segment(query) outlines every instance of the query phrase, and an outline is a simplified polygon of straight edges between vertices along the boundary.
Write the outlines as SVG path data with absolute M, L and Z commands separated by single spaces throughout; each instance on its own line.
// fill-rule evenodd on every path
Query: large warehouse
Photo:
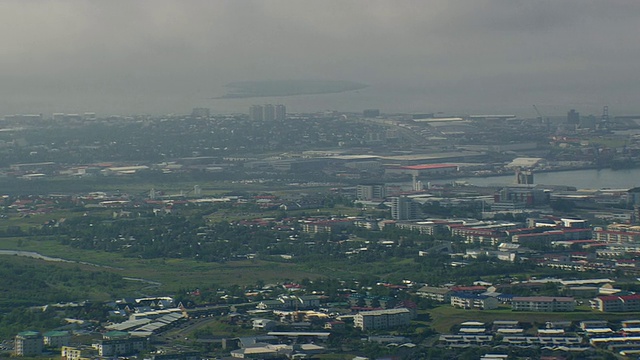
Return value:
M 393 176 L 402 175 L 409 175 L 419 177 L 434 175 L 439 175 L 437 176 L 455 174 L 458 170 L 458 166 L 450 164 L 423 164 L 421 165 L 397 166 L 393 166 L 385 169 L 385 175 Z

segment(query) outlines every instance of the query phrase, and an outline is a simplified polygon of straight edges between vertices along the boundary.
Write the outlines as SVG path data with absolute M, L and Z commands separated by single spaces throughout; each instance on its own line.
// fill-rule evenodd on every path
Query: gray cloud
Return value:
M 589 103 L 581 112 L 597 111 L 605 103 L 613 104 L 622 112 L 637 111 L 639 43 L 640 3 L 634 0 L 601 1 L 597 0 L 532 1 L 518 0 L 387 0 L 346 0 L 300 1 L 293 0 L 237 1 L 160 0 L 138 1 L 12 1 L 0 2 L 0 112 L 98 111 L 102 113 L 185 112 L 194 106 L 210 106 L 222 111 L 237 111 L 246 105 L 241 102 L 208 102 L 228 82 L 240 80 L 286 79 L 344 79 L 372 84 L 371 98 L 331 102 L 329 97 L 318 99 L 317 105 L 357 111 L 363 106 L 379 104 L 379 108 L 410 111 L 423 110 L 514 111 L 528 108 L 534 103 L 560 108 Z M 300 104 L 297 110 L 315 110 L 313 99 L 283 99 Z M 382 101 L 385 90 L 394 92 L 387 97 L 393 104 Z

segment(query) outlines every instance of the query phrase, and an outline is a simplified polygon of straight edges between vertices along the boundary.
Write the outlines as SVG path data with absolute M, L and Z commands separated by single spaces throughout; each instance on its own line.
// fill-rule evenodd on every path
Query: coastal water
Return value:
M 426 88 L 384 84 L 369 84 L 370 86 L 363 89 L 338 93 L 286 96 L 221 99 L 202 99 L 193 105 L 211 108 L 214 113 L 248 113 L 251 104 L 285 104 L 289 113 L 304 112 L 318 112 L 328 110 L 333 110 L 347 112 L 360 112 L 365 109 L 378 109 L 384 113 L 390 114 L 394 113 L 433 112 L 442 112 L 450 114 L 491 113 L 507 113 L 522 116 L 536 117 L 530 105 L 508 103 L 504 104 L 479 105 L 467 107 L 451 101 L 451 95 L 430 91 Z M 229 91 L 224 88 L 219 88 L 215 95 L 222 95 Z
M 573 186 L 579 189 L 627 189 L 640 186 L 640 169 L 623 169 L 619 170 L 603 169 L 599 170 L 595 169 L 537 173 L 534 174 L 534 183 L 546 185 L 562 185 Z M 503 185 L 512 184 L 516 181 L 514 175 L 498 176 L 476 178 L 461 178 L 455 180 L 465 181 L 471 184 L 482 186 L 493 185 Z

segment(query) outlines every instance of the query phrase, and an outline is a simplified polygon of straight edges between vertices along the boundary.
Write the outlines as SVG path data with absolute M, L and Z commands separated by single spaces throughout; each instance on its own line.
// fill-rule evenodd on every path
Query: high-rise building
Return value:
M 260 105 L 251 105 L 249 112 L 250 118 L 251 120 L 256 121 L 262 121 L 264 120 L 263 113 L 263 107 Z
M 516 183 L 519 184 L 534 184 L 534 176 L 532 171 L 530 170 L 522 170 L 518 168 L 515 173 L 516 175 Z
M 280 104 L 276 105 L 268 104 L 263 105 L 252 105 L 249 110 L 250 119 L 254 121 L 272 121 L 276 120 L 281 121 L 285 120 L 286 116 L 286 107 Z
M 286 109 L 285 105 L 279 104 L 277 105 L 275 105 L 275 120 L 280 121 L 284 121 L 286 118 Z
M 262 106 L 263 112 L 263 120 L 266 121 L 274 121 L 275 119 L 275 109 L 274 105 L 270 104 L 266 104 Z
M 580 114 L 573 109 L 572 109 L 568 112 L 567 117 L 567 123 L 570 124 L 576 125 L 580 124 Z
M 420 213 L 419 204 L 415 202 L 411 199 L 405 196 L 401 196 L 392 198 L 391 215 L 392 219 L 397 220 L 408 220 L 415 219 L 419 218 Z
M 385 184 L 369 184 L 365 185 L 357 185 L 356 191 L 358 200 L 366 201 L 373 200 L 383 200 L 386 196 L 386 189 Z

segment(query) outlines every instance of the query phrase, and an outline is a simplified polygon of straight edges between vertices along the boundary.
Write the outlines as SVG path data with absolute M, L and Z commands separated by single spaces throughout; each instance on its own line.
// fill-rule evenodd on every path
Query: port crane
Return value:
M 543 124 L 547 126 L 547 129 L 549 129 L 550 125 L 549 117 L 545 119 L 535 104 L 534 103 L 533 107 L 536 112 L 538 116 L 538 118 L 541 124 Z

